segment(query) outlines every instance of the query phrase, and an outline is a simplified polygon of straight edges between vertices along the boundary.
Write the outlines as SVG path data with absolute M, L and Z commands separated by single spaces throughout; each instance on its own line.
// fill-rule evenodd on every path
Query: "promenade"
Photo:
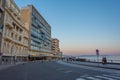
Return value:
M 15 66 L 26 63 L 27 62 L 16 62 L 18 63 L 13 64 L 15 63 L 9 64 L 11 63 L 5 64 L 0 64 L 0 70 L 2 70 Z
M 45 62 L 39 61 L 29 62 L 23 65 L 21 65 L 22 63 L 13 64 L 10 66 L 11 65 L 6 65 L 7 66 L 6 70 L 5 67 L 3 70 L 2 66 L 6 67 L 5 66 L 5 65 L 0 65 L 0 66 L 2 70 L 0 70 L 0 79 L 3 80 L 120 80 L 120 71 L 118 70 L 109 69 L 109 70 L 105 68 L 101 68 L 88 66 L 81 65 L 77 63 L 73 62 L 67 62 L 59 60 L 60 61 L 43 61 Z
M 63 61 L 65 62 L 75 64 L 87 66 L 94 67 L 104 68 L 109 69 L 120 70 L 120 64 L 113 63 L 111 64 L 112 63 L 103 64 L 99 62 L 100 63 L 96 62 L 89 62 L 75 61 Z
M 112 64 L 109 63 L 105 64 L 94 62 L 89 62 L 75 61 L 68 61 L 64 60 L 61 62 L 64 62 L 74 64 L 86 66 L 92 67 L 103 68 L 107 69 L 120 70 L 120 64 L 116 64 L 112 63 Z M 18 63 L 13 64 L 15 63 L 11 64 L 10 63 L 8 64 L 0 64 L 0 70 L 8 68 L 14 66 L 19 65 L 24 63 L 28 63 L 26 62 L 16 62 Z M 62 61 L 57 61 L 60 62 Z

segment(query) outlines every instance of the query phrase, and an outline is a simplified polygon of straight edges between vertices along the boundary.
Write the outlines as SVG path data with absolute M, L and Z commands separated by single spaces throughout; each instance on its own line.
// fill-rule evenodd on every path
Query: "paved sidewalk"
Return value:
M 25 63 L 27 62 L 18 62 L 15 64 L 0 64 L 0 70 L 3 70 L 8 68 L 11 67 Z
M 110 69 L 120 70 L 120 64 L 105 64 L 99 63 L 87 62 L 74 61 L 68 61 L 68 63 L 71 63 L 81 65 L 94 67 L 97 67 Z M 65 62 L 67 62 L 66 60 Z

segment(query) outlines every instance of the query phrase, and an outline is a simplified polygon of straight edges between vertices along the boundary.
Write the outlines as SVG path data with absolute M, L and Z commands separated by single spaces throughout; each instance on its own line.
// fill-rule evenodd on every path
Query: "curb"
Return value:
M 70 63 L 80 65 L 93 67 L 103 68 L 107 69 L 120 70 L 120 68 L 116 68 L 106 67 L 99 66 L 89 65 L 77 63 L 69 62 L 66 63 Z M 65 60 L 64 62 L 66 62 Z

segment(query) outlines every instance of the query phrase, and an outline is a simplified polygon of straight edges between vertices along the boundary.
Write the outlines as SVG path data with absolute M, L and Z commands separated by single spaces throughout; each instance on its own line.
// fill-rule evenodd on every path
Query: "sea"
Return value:
M 102 62 L 102 58 L 105 57 L 106 57 L 107 61 L 107 62 L 114 63 L 120 63 L 120 55 L 98 55 L 100 56 L 92 55 L 82 55 L 78 56 L 80 58 L 84 58 L 88 60 L 88 61 L 101 62 Z

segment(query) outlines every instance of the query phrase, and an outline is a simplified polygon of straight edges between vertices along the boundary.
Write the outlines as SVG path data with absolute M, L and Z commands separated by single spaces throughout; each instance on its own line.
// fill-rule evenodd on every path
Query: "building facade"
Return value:
M 4 25 L 2 37 L 1 52 L 3 53 L 2 58 L 3 61 L 9 62 L 22 61 L 28 58 L 28 39 L 29 41 L 28 30 L 26 29 L 26 25 L 21 21 L 20 14 L 20 10 L 16 4 L 15 4 L 14 0 L 6 0 L 5 8 L 4 21 L 3 27 Z
M 57 38 L 53 38 L 52 41 L 52 49 L 54 56 L 59 57 L 57 58 L 62 57 L 62 52 L 60 51 L 59 44 L 59 40 Z
M 5 6 L 5 0 L 0 0 L 0 53 L 2 56 L 1 49 L 2 37 L 3 28 L 4 20 L 4 14 L 5 10 L 4 12 Z
M 29 5 L 21 9 L 21 15 L 22 19 L 25 23 L 25 24 L 29 26 L 28 28 L 29 32 L 29 39 L 30 37 L 29 42 L 29 51 L 30 49 L 29 55 L 32 57 L 38 57 L 45 56 L 43 57 L 52 56 L 51 43 L 51 27 L 47 22 L 35 8 L 33 5 Z
M 52 41 L 52 46 L 53 54 L 56 55 L 60 52 L 59 44 L 59 40 L 57 38 L 53 38 Z

